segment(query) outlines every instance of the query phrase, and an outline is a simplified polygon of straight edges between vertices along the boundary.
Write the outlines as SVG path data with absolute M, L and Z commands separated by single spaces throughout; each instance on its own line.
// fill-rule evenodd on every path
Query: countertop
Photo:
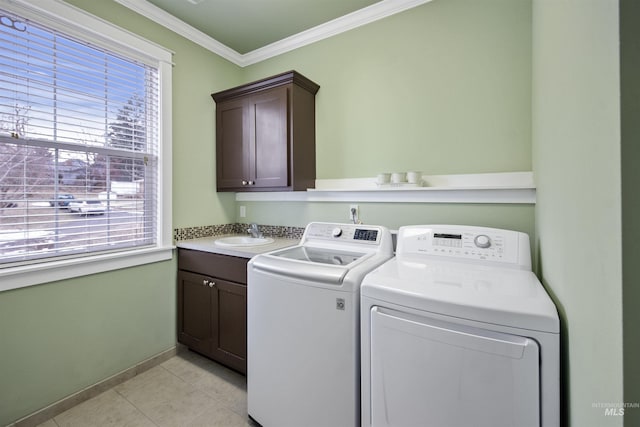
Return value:
M 254 246 L 236 246 L 232 247 L 215 245 L 215 241 L 224 237 L 237 236 L 241 236 L 238 234 L 229 234 L 225 235 L 221 235 L 180 241 L 175 244 L 179 248 L 190 249 L 219 254 L 247 258 L 251 258 L 256 255 L 299 244 L 299 239 L 290 238 L 272 237 L 275 241 L 269 244 Z

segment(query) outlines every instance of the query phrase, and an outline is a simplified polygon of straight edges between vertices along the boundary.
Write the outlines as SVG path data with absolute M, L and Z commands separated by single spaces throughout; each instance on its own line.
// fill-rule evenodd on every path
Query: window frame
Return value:
M 0 292 L 8 290 L 57 281 L 172 259 L 174 246 L 172 239 L 172 54 L 169 50 L 80 9 L 57 0 L 0 0 L 0 7 L 17 15 L 126 57 L 137 60 L 158 68 L 159 92 L 158 164 L 156 245 L 151 247 L 118 250 L 113 252 L 82 255 L 68 258 L 54 258 L 30 264 L 0 268 Z

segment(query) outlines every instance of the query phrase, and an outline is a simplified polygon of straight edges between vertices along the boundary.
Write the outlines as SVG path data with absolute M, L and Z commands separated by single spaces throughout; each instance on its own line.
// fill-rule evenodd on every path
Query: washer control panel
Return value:
M 408 254 L 434 255 L 447 257 L 515 264 L 530 267 L 530 252 L 528 235 L 515 231 L 481 227 L 438 225 L 432 226 L 411 226 L 401 227 L 399 231 L 397 256 Z
M 317 240 L 341 242 L 357 243 L 369 245 L 379 245 L 386 230 L 385 227 L 355 224 L 314 223 L 310 223 L 307 227 L 304 234 L 303 240 Z

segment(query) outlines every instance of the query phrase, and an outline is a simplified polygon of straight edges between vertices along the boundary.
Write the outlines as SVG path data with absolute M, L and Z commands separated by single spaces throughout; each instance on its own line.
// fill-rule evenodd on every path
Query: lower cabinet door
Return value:
M 211 318 L 212 306 L 211 289 L 209 284 L 212 279 L 206 276 L 178 270 L 178 305 L 177 309 L 178 313 L 178 341 L 186 345 L 195 351 L 208 355 L 210 354 L 212 339 L 212 325 Z
M 247 338 L 247 320 L 246 309 L 247 305 L 246 298 L 247 294 L 245 285 L 214 278 L 215 285 L 212 289 L 212 353 L 211 357 L 245 374 L 246 372 Z

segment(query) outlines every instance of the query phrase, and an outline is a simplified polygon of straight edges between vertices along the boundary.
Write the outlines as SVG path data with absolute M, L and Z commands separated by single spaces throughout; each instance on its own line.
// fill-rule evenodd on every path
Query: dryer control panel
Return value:
M 528 235 L 520 232 L 482 227 L 446 225 L 427 225 L 423 226 L 411 226 L 401 227 L 399 231 L 397 254 L 399 256 L 414 254 L 419 255 L 441 256 L 453 258 L 510 264 L 523 269 L 531 269 L 531 261 Z

